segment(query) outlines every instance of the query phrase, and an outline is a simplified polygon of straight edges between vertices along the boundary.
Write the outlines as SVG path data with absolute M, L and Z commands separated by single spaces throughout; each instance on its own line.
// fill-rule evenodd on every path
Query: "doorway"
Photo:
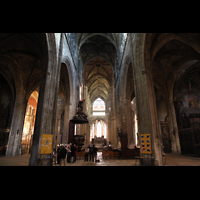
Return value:
M 38 91 L 34 91 L 30 96 L 28 100 L 24 122 L 23 132 L 22 137 L 21 146 L 22 144 L 22 154 L 29 154 L 31 153 L 32 141 L 34 129 L 35 123 L 36 113 L 37 109 L 38 97 Z

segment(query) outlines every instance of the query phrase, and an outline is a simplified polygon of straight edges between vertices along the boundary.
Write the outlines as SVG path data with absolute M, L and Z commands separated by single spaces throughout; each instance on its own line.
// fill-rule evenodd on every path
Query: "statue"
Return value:
M 78 112 L 77 113 L 80 118 L 87 119 L 87 115 L 83 112 L 83 103 L 85 100 L 81 101 L 79 101 L 78 106 Z
M 69 121 L 71 121 L 77 124 L 83 124 L 88 123 L 87 116 L 83 111 L 83 103 L 85 100 L 81 101 L 79 101 L 77 110 L 76 114 L 73 118 L 73 119 Z

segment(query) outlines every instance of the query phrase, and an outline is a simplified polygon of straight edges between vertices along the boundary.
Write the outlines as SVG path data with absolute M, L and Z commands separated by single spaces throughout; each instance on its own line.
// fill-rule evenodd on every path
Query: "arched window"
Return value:
M 93 116 L 105 116 L 105 102 L 100 98 L 98 98 L 94 101 L 93 106 Z
M 96 123 L 93 123 L 90 130 L 90 140 L 91 142 L 92 138 L 94 138 L 95 124 Z
M 102 125 L 100 121 L 99 121 L 97 125 L 97 137 L 101 137 L 101 127 Z

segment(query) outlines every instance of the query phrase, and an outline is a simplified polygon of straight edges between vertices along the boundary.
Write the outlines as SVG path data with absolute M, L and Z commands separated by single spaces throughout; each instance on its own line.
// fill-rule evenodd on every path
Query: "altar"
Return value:
M 103 137 L 105 136 L 100 137 L 94 136 L 94 138 L 92 138 L 92 144 L 94 144 L 99 150 L 103 149 L 103 147 L 107 145 L 107 140 Z

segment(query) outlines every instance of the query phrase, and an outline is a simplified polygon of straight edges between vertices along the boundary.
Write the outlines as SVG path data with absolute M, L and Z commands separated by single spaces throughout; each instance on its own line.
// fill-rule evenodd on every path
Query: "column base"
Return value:
M 35 162 L 35 166 L 53 166 L 53 161 L 51 157 L 49 158 L 37 158 Z
M 148 158 L 140 158 L 140 166 L 155 166 L 155 158 L 151 157 L 146 157 Z

